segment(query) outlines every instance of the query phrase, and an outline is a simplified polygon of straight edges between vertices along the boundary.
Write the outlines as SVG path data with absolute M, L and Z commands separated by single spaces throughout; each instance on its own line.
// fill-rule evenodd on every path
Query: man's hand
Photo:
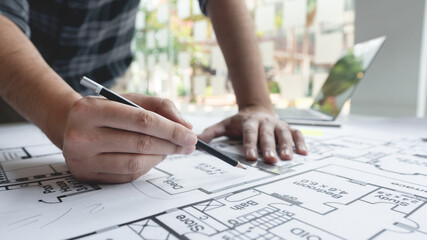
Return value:
M 290 160 L 293 156 L 293 145 L 295 145 L 296 152 L 303 155 L 307 155 L 307 150 L 303 136 L 301 132 L 295 129 L 290 128 L 288 124 L 278 119 L 266 109 L 255 107 L 248 107 L 239 111 L 236 115 L 226 119 L 221 122 L 206 129 L 198 138 L 209 142 L 214 138 L 222 136 L 226 136 L 230 138 L 243 138 L 244 150 L 246 158 L 250 160 L 256 160 L 258 157 L 257 143 L 259 142 L 264 161 L 268 163 L 274 163 L 278 161 L 276 149 L 276 140 L 279 147 L 280 158 L 284 160 Z
M 192 126 L 181 116 L 172 102 L 168 100 L 135 94 L 129 94 L 124 96 L 147 110 L 143 110 L 97 97 L 89 97 L 83 98 L 74 104 L 69 114 L 64 136 L 63 155 L 72 174 L 79 180 L 115 183 L 128 182 L 136 179 L 147 172 L 153 167 L 159 163 L 169 154 L 189 154 L 194 151 L 197 137 L 191 130 Z
M 291 159 L 293 154 L 292 143 L 295 143 L 296 152 L 300 154 L 307 154 L 307 152 L 302 134 L 297 130 L 291 129 L 286 123 L 282 122 L 275 117 L 273 107 L 270 98 L 257 41 L 253 21 L 244 1 L 236 0 L 214 0 L 207 3 L 207 10 L 216 34 L 217 39 L 225 58 L 238 105 L 240 110 L 238 114 L 219 123 L 205 130 L 199 138 L 209 141 L 218 136 L 243 137 L 244 147 L 246 157 L 253 160 L 257 159 L 257 146 L 258 138 L 265 162 L 273 163 L 278 161 L 276 150 L 276 140 L 280 146 L 280 159 Z

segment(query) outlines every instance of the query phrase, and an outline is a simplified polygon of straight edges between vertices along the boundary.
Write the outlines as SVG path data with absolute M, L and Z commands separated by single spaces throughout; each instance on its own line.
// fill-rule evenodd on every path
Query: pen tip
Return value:
M 247 168 L 243 166 L 239 161 L 238 164 L 235 166 L 242 169 L 247 170 Z

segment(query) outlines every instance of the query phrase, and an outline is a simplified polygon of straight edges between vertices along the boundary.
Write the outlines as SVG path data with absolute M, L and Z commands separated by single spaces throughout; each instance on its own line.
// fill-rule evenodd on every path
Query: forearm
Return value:
M 31 42 L 21 31 L 18 27 L 7 18 L 0 16 L 0 96 L 24 117 L 38 126 L 58 147 L 62 148 L 63 134 L 66 122 L 68 112 L 74 102 L 80 98 L 80 95 L 67 85 L 48 65 Z
M 237 100 L 240 109 L 250 106 L 257 105 L 262 105 L 273 114 L 273 107 L 270 99 L 264 71 L 254 30 L 253 21 L 247 8 L 244 0 L 211 0 L 207 6 L 207 10 L 215 31 L 218 42 L 224 55 Z

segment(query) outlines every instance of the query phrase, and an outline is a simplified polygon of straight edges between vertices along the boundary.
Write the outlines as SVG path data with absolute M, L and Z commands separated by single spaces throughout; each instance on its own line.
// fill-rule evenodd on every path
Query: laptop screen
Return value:
M 360 80 L 364 77 L 365 72 L 373 60 L 386 39 L 385 37 L 381 37 L 369 41 L 357 44 L 353 47 L 344 51 L 343 52 L 338 60 L 331 69 L 328 77 L 315 99 L 313 105 L 310 107 L 313 109 L 334 117 L 338 116 L 344 104 L 351 96 Z

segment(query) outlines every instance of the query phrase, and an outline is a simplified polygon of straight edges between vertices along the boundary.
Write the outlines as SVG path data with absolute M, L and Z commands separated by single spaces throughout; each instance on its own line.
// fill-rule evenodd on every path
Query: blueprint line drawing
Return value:
M 17 191 L 21 192 L 32 188 L 32 194 L 28 196 L 25 202 L 37 202 L 47 204 L 61 203 L 63 199 L 69 197 L 87 192 L 99 190 L 101 188 L 96 184 L 87 184 L 78 182 L 71 174 L 66 166 L 62 156 L 62 152 L 52 144 L 37 145 L 2 149 L 0 149 L 0 193 L 4 191 Z M 14 195 L 4 194 L 3 201 Z
M 70 173 L 60 150 L 46 140 L 21 142 L 20 138 L 0 146 L 0 239 L 7 239 L 292 239 L 318 240 L 323 239 L 427 239 L 427 143 L 418 138 L 405 136 L 385 136 L 378 134 L 374 137 L 356 132 L 337 131 L 330 134 L 307 137 L 306 142 L 311 154 L 307 156 L 294 155 L 293 161 L 280 161 L 274 165 L 264 164 L 261 158 L 253 162 L 244 160 L 242 144 L 236 141 L 218 141 L 211 144 L 246 165 L 248 170 L 233 168 L 214 157 L 198 151 L 188 156 L 172 155 L 139 179 L 130 183 L 113 185 L 78 182 Z M 40 139 L 39 132 L 32 139 Z
M 190 156 L 184 156 L 178 155 L 169 157 L 167 164 L 161 164 L 153 169 L 153 175 L 144 177 L 144 181 L 136 181 L 131 184 L 145 195 L 155 198 L 165 198 L 169 199 L 171 196 L 178 197 L 183 197 L 195 194 L 197 192 L 209 195 L 230 189 L 240 185 L 249 184 L 276 176 L 278 174 L 252 167 L 243 172 L 239 169 L 231 168 L 213 157 L 209 156 L 202 152 L 197 151 Z M 199 159 L 208 157 L 207 161 L 201 161 Z M 177 164 L 181 165 L 179 169 L 175 168 Z M 221 181 L 217 180 L 221 177 Z
M 0 198 L 3 204 L 0 205 L 0 215 L 3 219 L 0 223 L 0 238 L 19 237 L 26 237 L 25 231 L 32 231 L 34 236 L 44 237 L 49 232 L 52 239 L 73 237 L 83 233 L 92 231 L 112 223 L 125 222 L 137 218 L 137 214 L 145 211 L 147 216 L 176 205 L 181 205 L 191 200 L 201 200 L 228 190 L 255 183 L 275 177 L 277 174 L 253 167 L 244 171 L 240 169 L 233 168 L 209 155 L 198 151 L 190 156 L 171 156 L 161 164 L 139 179 L 130 183 L 119 185 L 115 185 L 88 183 L 81 183 L 74 178 L 66 166 L 62 153 L 51 144 L 45 145 L 18 146 L 10 148 L 0 148 L 0 156 L 5 156 L 0 163 L 3 178 L 0 187 Z M 87 224 L 82 227 L 77 219 L 92 219 L 91 224 Z M 148 207 L 138 203 L 142 202 L 151 202 L 155 200 L 155 206 Z M 68 225 L 79 225 L 74 232 L 70 231 Z M 171 235 L 166 232 L 167 239 L 173 239 Z M 117 212 L 123 213 L 118 219 Z M 97 221 L 100 217 L 103 221 Z
M 342 166 L 332 164 L 289 176 L 224 195 L 216 198 L 190 204 L 131 222 L 117 226 L 106 231 L 96 232 L 86 236 L 82 239 L 103 239 L 114 236 L 135 224 L 142 224 L 148 221 L 156 222 L 171 234 L 180 239 L 314 239 L 427 239 L 427 223 L 426 219 L 427 205 L 427 192 L 421 195 L 390 188 L 402 184 L 383 177 L 375 177 L 376 183 L 370 183 L 366 177 L 357 170 Z M 359 178 L 346 177 L 347 173 L 352 176 L 363 176 Z M 279 187 L 289 185 L 292 189 Z M 143 234 L 143 229 L 134 236 Z M 154 230 L 147 230 L 147 236 Z

